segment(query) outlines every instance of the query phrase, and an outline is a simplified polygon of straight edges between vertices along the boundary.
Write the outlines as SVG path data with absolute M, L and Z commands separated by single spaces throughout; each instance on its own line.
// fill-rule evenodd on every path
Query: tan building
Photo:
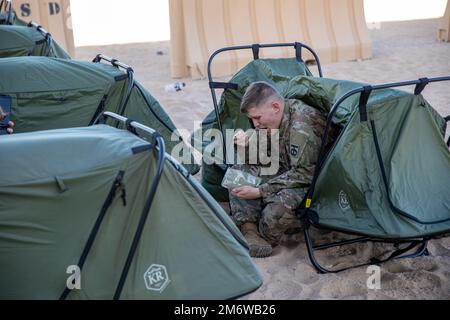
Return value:
M 75 57 L 75 49 L 71 19 L 70 4 L 70 0 L 53 0 L 49 1 L 41 0 L 12 0 L 13 6 L 19 18 L 27 22 L 33 21 L 39 24 L 50 33 L 60 46 L 64 48 L 68 52 L 71 57 Z
M 447 5 L 444 16 L 441 18 L 440 23 L 438 30 L 438 38 L 440 41 L 444 41 L 449 42 L 450 40 L 450 2 L 447 2 Z

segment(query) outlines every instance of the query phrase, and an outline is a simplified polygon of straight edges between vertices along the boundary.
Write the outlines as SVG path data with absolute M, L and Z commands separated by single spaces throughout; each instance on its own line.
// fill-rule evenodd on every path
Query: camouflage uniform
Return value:
M 245 171 L 259 177 L 264 181 L 258 186 L 263 198 L 252 200 L 246 200 L 238 198 L 230 193 L 230 203 L 233 221 L 239 226 L 247 222 L 252 222 L 258 224 L 260 234 L 268 241 L 273 244 L 278 244 L 284 234 L 297 233 L 301 231 L 301 224 L 294 211 L 301 203 L 312 180 L 326 122 L 325 116 L 321 112 L 299 100 L 285 100 L 284 114 L 279 130 L 279 172 L 273 176 L 261 176 L 261 166 L 244 164 L 234 166 L 233 168 Z

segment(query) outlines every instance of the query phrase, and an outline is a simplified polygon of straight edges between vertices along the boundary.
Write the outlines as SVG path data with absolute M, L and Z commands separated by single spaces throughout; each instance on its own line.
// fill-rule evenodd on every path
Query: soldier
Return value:
M 268 176 L 261 175 L 262 165 L 237 165 L 232 168 L 245 171 L 261 178 L 262 182 L 258 187 L 242 186 L 230 190 L 230 203 L 232 218 L 238 226 L 249 244 L 251 257 L 266 257 L 271 255 L 273 246 L 278 245 L 284 236 L 301 232 L 302 228 L 301 222 L 295 214 L 295 210 L 302 202 L 312 180 L 326 122 L 325 116 L 318 110 L 299 100 L 285 99 L 269 84 L 265 82 L 255 82 L 248 87 L 242 100 L 240 108 L 241 112 L 246 113 L 256 129 L 279 130 L 279 169 L 276 175 Z M 246 135 L 242 133 L 235 136 L 235 144 L 245 144 Z

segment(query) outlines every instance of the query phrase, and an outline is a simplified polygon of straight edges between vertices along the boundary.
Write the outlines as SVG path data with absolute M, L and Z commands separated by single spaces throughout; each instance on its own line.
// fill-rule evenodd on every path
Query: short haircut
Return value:
M 277 90 L 273 86 L 266 82 L 261 81 L 259 82 L 255 82 L 250 85 L 247 89 L 242 99 L 240 107 L 240 111 L 243 113 L 247 113 L 249 109 L 254 107 L 258 107 L 267 102 L 269 98 L 275 98 L 276 100 L 283 101 L 283 98 Z

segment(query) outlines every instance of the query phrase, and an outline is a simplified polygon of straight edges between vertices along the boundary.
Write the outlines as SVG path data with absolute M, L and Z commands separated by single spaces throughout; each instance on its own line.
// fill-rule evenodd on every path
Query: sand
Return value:
M 412 259 L 395 260 L 381 266 L 381 289 L 369 289 L 367 285 L 368 275 L 366 266 L 334 274 L 318 274 L 309 261 L 304 241 L 276 247 L 273 256 L 263 259 L 254 259 L 262 274 L 264 283 L 262 287 L 241 299 L 450 299 L 450 238 L 429 241 L 428 249 L 431 255 Z M 323 64 L 324 77 L 357 81 L 375 84 L 416 79 L 422 77 L 432 77 L 450 75 L 450 44 L 436 41 L 437 19 L 381 23 L 380 29 L 370 30 L 373 43 L 373 58 L 369 60 Z M 188 86 L 180 92 L 165 93 L 164 85 L 178 81 L 170 78 L 170 42 L 161 42 L 77 48 L 77 58 L 90 60 L 99 52 L 120 60 L 134 68 L 136 77 L 164 107 L 178 127 L 192 131 L 195 121 L 201 121 L 213 108 L 209 89 L 206 80 L 198 80 L 182 79 Z M 370 258 L 376 253 L 383 252 L 391 247 L 387 245 L 378 245 L 364 244 L 321 252 L 318 256 L 323 265 L 333 267 L 336 261 L 350 262 Z M 449 82 L 432 84 L 424 90 L 423 95 L 444 117 L 450 114 L 450 91 Z M 341 239 L 341 235 L 334 232 L 319 235 L 316 231 L 314 239 Z M 163 55 L 158 55 L 156 51 L 162 51 Z M 413 87 L 403 89 L 412 91 Z M 331 255 L 339 259 L 330 259 Z

